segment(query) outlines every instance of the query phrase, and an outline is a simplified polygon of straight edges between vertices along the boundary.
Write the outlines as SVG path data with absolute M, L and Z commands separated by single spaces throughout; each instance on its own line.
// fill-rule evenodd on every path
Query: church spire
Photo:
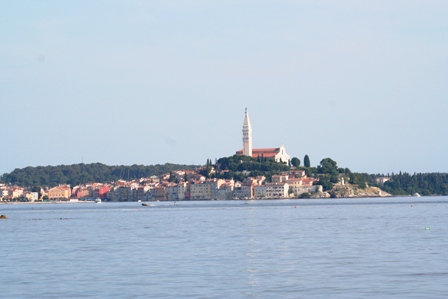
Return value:
M 242 130 L 243 134 L 243 155 L 247 156 L 252 157 L 252 130 L 250 122 L 249 115 L 246 107 L 245 112 L 245 114 L 243 126 Z

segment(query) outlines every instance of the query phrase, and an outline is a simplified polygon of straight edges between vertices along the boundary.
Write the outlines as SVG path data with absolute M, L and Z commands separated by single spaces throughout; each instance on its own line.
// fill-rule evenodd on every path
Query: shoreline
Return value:
M 391 195 L 389 196 L 363 196 L 331 197 L 322 197 L 300 198 L 274 198 L 266 199 L 268 198 L 258 199 L 241 199 L 221 200 L 218 201 L 239 201 L 243 200 L 252 201 L 277 200 L 309 200 L 320 199 L 324 200 L 341 199 L 345 198 L 348 199 L 353 199 L 357 198 L 361 199 L 384 198 L 395 198 L 400 197 L 419 198 L 411 195 L 399 195 L 395 196 Z M 12 205 L 35 204 L 39 205 L 42 204 L 95 204 L 95 201 L 63 201 L 43 202 L 39 201 L 31 202 L 8 202 L 0 201 L 0 205 Z M 217 201 L 209 199 L 204 200 L 193 200 L 171 201 L 165 200 L 160 202 L 190 202 Z M 142 203 L 137 201 L 118 201 L 114 202 L 110 201 L 104 201 L 101 203 Z M 429 195 L 427 196 L 420 196 L 423 197 L 439 197 L 443 195 Z M 143 201 L 150 203 L 158 201 Z
M 12 204 L 10 205 L 21 204 L 71 204 L 90 203 L 95 203 L 95 201 L 71 201 L 73 202 L 67 201 L 62 201 L 44 202 L 39 201 L 29 202 L 6 202 L 0 201 L 0 205 L 4 204 L 7 205 Z

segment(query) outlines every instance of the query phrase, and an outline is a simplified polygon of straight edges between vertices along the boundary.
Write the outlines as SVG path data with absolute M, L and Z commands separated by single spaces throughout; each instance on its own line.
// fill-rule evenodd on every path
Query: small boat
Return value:
M 144 202 L 143 201 L 142 206 L 150 206 L 152 205 L 146 202 Z
M 7 219 L 6 215 L 0 215 L 0 219 Z
M 416 193 L 412 196 L 416 197 L 420 197 L 422 196 L 418 193 Z
M 99 204 L 103 203 L 102 202 L 100 198 L 96 198 L 95 201 L 95 203 Z

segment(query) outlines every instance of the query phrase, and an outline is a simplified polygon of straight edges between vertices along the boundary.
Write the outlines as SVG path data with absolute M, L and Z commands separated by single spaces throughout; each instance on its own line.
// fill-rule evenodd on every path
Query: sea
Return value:
M 123 203 L 29 204 L 0 204 L 0 214 L 6 215 L 8 219 L 0 219 L 0 298 L 448 298 L 448 197 L 393 197 L 386 198 L 267 200 L 153 202 L 148 207 L 136 202 Z

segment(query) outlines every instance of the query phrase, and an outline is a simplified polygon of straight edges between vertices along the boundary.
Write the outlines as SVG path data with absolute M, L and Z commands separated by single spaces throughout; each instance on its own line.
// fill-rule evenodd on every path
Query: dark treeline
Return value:
M 216 177 L 228 179 L 234 178 L 233 179 L 241 181 L 248 176 L 242 172 L 248 172 L 252 177 L 264 175 L 270 180 L 271 176 L 280 172 L 289 170 L 291 168 L 285 163 L 281 163 L 265 158 L 262 156 L 255 158 L 239 155 L 233 155 L 235 156 L 225 157 L 218 159 L 215 165 L 212 165 L 210 160 L 207 161 L 206 168 L 201 173 L 207 177 Z M 220 175 L 209 175 L 212 166 L 216 167 L 220 173 L 220 171 L 225 171 Z
M 349 182 L 353 184 L 357 184 L 363 189 L 366 185 L 379 187 L 383 190 L 393 195 L 412 195 L 416 193 L 427 196 L 432 195 L 448 195 L 448 173 L 416 173 L 412 174 L 399 172 L 401 173 L 388 175 L 386 176 L 391 179 L 382 185 L 378 185 L 375 178 L 384 177 L 385 175 L 381 174 L 354 173 L 350 173 L 350 178 Z
M 252 175 L 257 175 L 256 173 L 257 171 L 264 175 L 264 172 L 274 171 L 276 172 L 289 170 L 289 167 L 284 163 L 279 163 L 261 156 L 257 158 L 253 158 L 239 155 L 235 155 L 230 157 L 220 158 L 217 162 L 221 170 L 228 170 L 232 172 L 245 171 L 256 172 Z
M 393 195 L 411 195 L 418 193 L 421 195 L 448 195 L 448 173 L 416 173 L 412 175 L 400 172 L 399 174 L 386 175 L 391 179 L 382 186 L 377 184 L 376 179 L 385 176 L 384 174 L 378 174 L 356 173 L 352 172 L 347 168 L 338 168 L 336 161 L 329 158 L 324 158 L 317 167 L 312 167 L 304 168 L 310 176 L 318 177 L 320 181 L 316 183 L 323 186 L 324 191 L 332 190 L 334 184 L 338 182 L 343 175 L 348 183 L 357 185 L 361 188 L 368 186 L 376 186 Z
M 390 176 L 391 180 L 385 183 L 382 189 L 389 193 L 393 195 L 411 195 L 415 193 L 419 193 L 421 195 L 448 195 L 448 173 L 418 173 L 411 175 L 408 173 L 400 173 L 398 174 L 393 174 Z
M 120 179 L 131 180 L 163 174 L 176 170 L 194 170 L 197 166 L 189 165 L 180 165 L 167 163 L 163 165 L 156 165 L 146 166 L 142 165 L 122 166 L 110 166 L 100 163 L 84 164 L 51 166 L 28 167 L 21 169 L 16 169 L 10 173 L 5 173 L 1 178 L 2 182 L 20 186 L 46 186 L 51 187 L 63 184 L 69 184 L 72 186 L 94 182 L 101 182 L 103 183 L 116 181 Z

